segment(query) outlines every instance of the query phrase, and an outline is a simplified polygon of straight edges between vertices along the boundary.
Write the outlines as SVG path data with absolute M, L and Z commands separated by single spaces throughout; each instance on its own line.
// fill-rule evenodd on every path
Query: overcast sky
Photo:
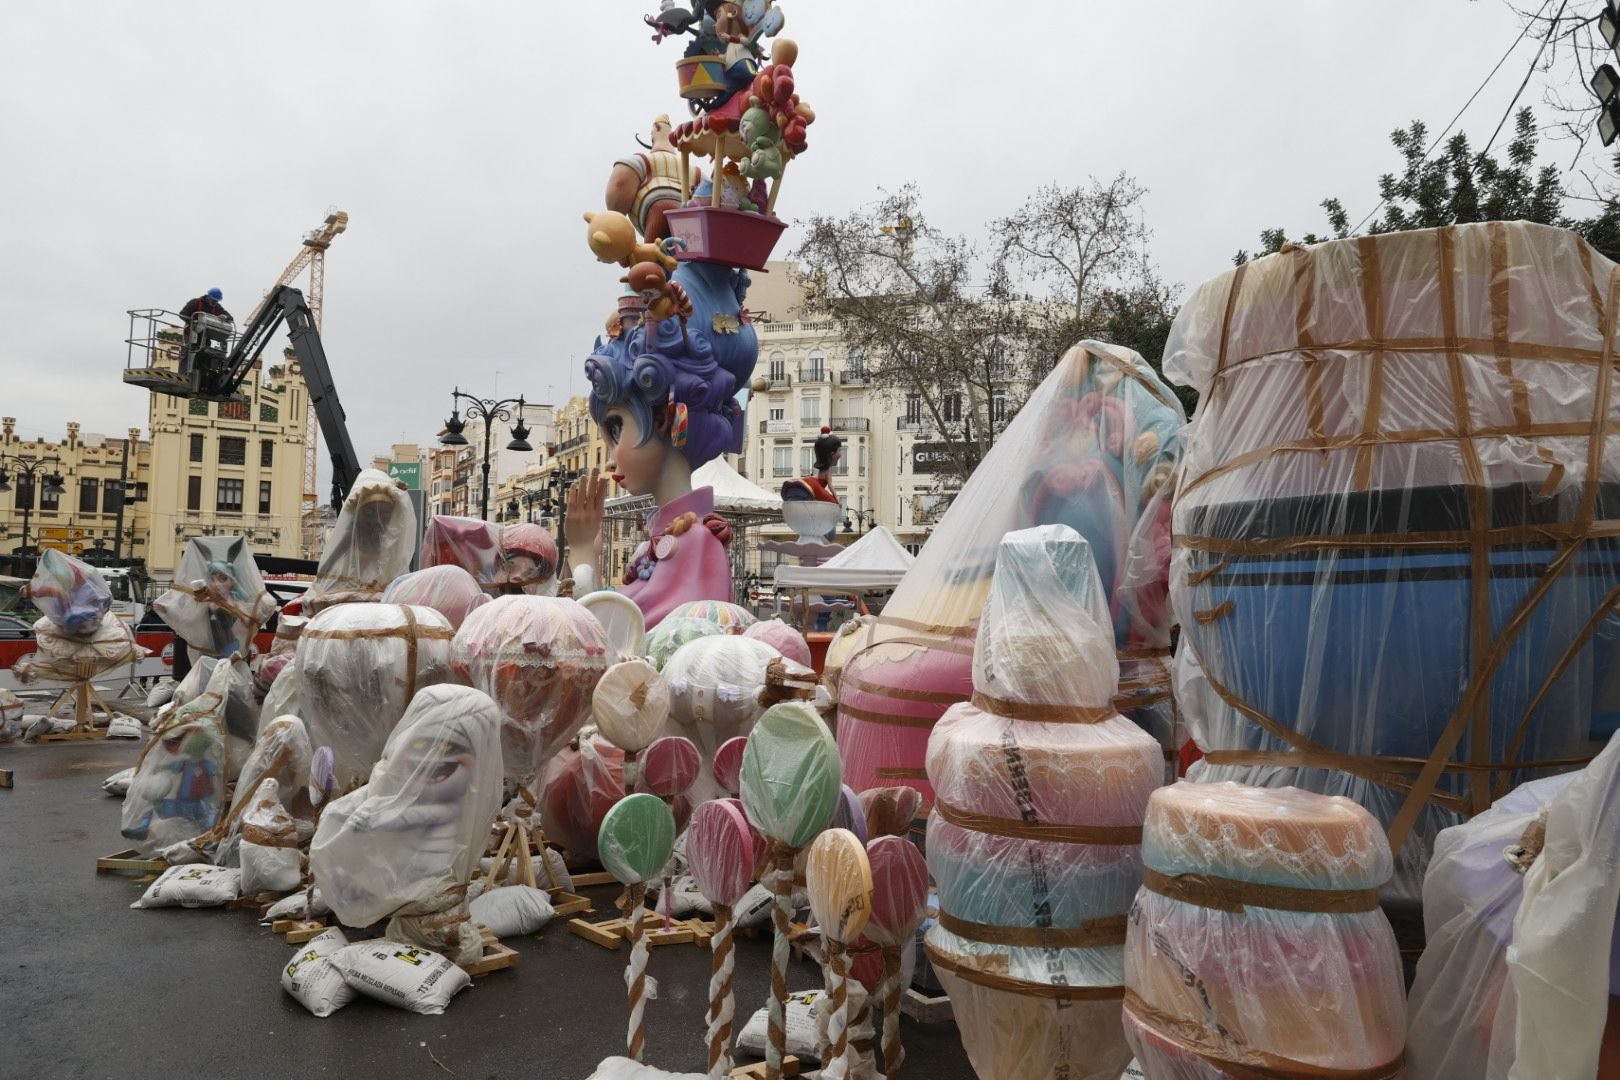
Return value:
M 640 18 L 657 0 L 564 3 L 293 0 L 272 4 L 36 0 L 7 6 L 0 46 L 0 409 L 19 418 L 22 435 L 60 437 L 69 419 L 110 435 L 147 422 L 146 392 L 120 383 L 129 307 L 176 307 L 213 284 L 242 318 L 332 206 L 352 216 L 328 257 L 324 341 L 362 459 L 398 440 L 430 442 L 453 387 L 560 401 L 584 388 L 579 366 L 618 290 L 618 268 L 596 264 L 585 246 L 581 211 L 599 208 L 608 169 L 659 112 L 682 115 L 673 72 L 679 44 L 653 45 Z M 1008 5 L 949 0 L 784 0 L 786 35 L 799 42 L 798 89 L 817 111 L 808 153 L 789 167 L 778 210 L 788 219 L 846 211 L 908 181 L 918 181 L 935 225 L 967 232 L 1012 209 L 1036 186 L 1128 171 L 1150 189 L 1145 208 L 1163 276 L 1187 289 L 1216 274 L 1267 225 L 1321 229 L 1320 199 L 1339 194 L 1355 222 L 1373 208 L 1376 175 L 1397 165 L 1387 133 L 1417 117 L 1439 131 L 1492 67 L 1520 29 L 1502 0 L 1402 0 L 1120 3 L 1115 0 L 1032 0 Z M 1535 51 L 1526 41 L 1464 117 L 1461 127 L 1482 144 L 1507 106 Z

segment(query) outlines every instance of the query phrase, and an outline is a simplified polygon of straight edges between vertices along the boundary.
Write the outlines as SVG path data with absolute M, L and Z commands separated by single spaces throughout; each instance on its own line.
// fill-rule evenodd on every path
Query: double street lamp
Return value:
M 482 464 L 481 516 L 486 522 L 489 518 L 489 482 L 492 428 L 495 422 L 508 422 L 514 417 L 510 407 L 516 405 L 517 424 L 511 428 L 512 439 L 506 446 L 507 451 L 530 452 L 533 448 L 527 439 L 531 431 L 523 419 L 525 404 L 523 396 L 513 399 L 482 399 L 453 388 L 453 413 L 445 422 L 446 433 L 439 438 L 443 446 L 457 447 L 469 445 L 463 433 L 466 423 L 462 418 L 458 403 L 462 398 L 469 402 L 465 409 L 468 420 L 483 420 L 483 434 L 484 454 Z
M 28 495 L 22 507 L 23 518 L 21 544 L 18 553 L 25 555 L 29 553 L 28 536 L 36 489 L 44 495 L 59 497 L 65 493 L 60 467 L 63 463 L 57 455 L 38 457 L 31 455 L 0 455 L 0 493 L 10 492 L 11 488 L 9 475 L 15 474 L 19 487 L 27 488 Z M 54 464 L 58 468 L 46 474 L 46 469 Z M 43 476 L 43 487 L 36 481 Z

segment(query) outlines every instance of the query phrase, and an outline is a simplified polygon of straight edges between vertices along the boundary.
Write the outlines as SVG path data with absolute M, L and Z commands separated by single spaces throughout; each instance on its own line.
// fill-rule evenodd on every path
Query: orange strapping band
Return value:
M 1067 825 L 991 816 L 963 810 L 936 798 L 934 808 L 942 819 L 961 828 L 984 834 L 1048 843 L 1123 846 L 1139 845 L 1142 838 L 1142 826 Z
M 1102 722 L 1118 715 L 1112 703 L 1098 707 L 1084 707 L 1026 703 L 1010 701 L 975 691 L 970 700 L 973 706 L 985 712 L 1009 719 L 1046 723 L 1067 723 L 1090 724 Z
M 839 680 L 840 692 L 847 687 L 880 696 L 897 700 L 950 705 L 966 700 L 961 694 L 933 691 L 910 690 L 890 687 L 867 681 L 853 674 L 845 674 Z
M 939 925 L 957 936 L 985 944 L 1022 948 L 1097 948 L 1124 945 L 1128 918 L 1124 915 L 1085 920 L 1079 928 L 1057 927 L 1008 926 L 979 923 L 960 919 L 941 909 L 938 918 Z
M 839 715 L 878 725 L 927 730 L 931 730 L 937 722 L 938 718 L 918 717 L 876 712 L 855 707 L 841 702 L 838 707 Z
M 969 982 L 1023 996 L 1059 1001 L 1084 1001 L 1117 1000 L 1123 997 L 1126 989 L 1122 986 L 1073 986 L 1038 983 L 1020 979 L 975 966 L 966 958 L 944 952 L 925 940 L 925 947 L 930 960 L 936 968 L 949 972 Z M 986 957 L 986 961 L 1005 961 L 1000 957 Z
M 1144 887 L 1157 894 L 1182 902 L 1215 910 L 1241 914 L 1249 907 L 1308 913 L 1351 914 L 1378 910 L 1378 889 L 1342 890 L 1319 890 L 1256 883 L 1203 874 L 1165 875 L 1144 866 Z

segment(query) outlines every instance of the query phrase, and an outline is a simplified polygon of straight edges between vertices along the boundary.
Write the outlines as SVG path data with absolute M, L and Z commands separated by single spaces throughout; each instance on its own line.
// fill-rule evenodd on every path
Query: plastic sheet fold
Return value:
M 203 536 L 190 538 L 175 573 L 175 585 L 157 598 L 153 606 L 166 623 L 197 654 L 209 656 L 247 655 L 254 634 L 276 610 L 276 603 L 266 590 L 246 537 Z
M 417 517 L 402 483 L 373 468 L 362 470 L 344 501 L 338 519 L 326 539 L 315 582 L 303 598 L 303 612 L 312 616 L 334 605 L 361 602 L 377 602 L 392 581 L 409 570 L 417 539 Z

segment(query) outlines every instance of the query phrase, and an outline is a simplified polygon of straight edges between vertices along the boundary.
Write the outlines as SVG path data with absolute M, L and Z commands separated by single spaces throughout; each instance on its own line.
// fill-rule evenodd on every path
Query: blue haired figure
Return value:
M 618 334 L 598 339 L 584 369 L 591 384 L 589 408 L 608 446 L 607 474 L 634 495 L 651 495 L 656 506 L 646 521 L 647 540 L 635 550 L 620 589 L 640 606 L 649 630 L 677 606 L 695 600 L 731 601 L 733 594 L 729 559 L 730 525 L 714 513 L 713 488 L 692 488 L 692 471 L 722 454 L 742 449 L 744 414 L 736 395 L 746 387 L 757 359 L 757 337 L 741 306 L 747 287 L 747 273 L 711 264 L 684 262 L 671 281 L 691 309 L 687 317 L 646 318 L 646 300 L 635 292 L 621 298 Z M 581 592 L 594 580 L 606 478 L 594 471 L 570 490 L 565 530 Z M 654 310 L 666 308 L 654 297 Z

